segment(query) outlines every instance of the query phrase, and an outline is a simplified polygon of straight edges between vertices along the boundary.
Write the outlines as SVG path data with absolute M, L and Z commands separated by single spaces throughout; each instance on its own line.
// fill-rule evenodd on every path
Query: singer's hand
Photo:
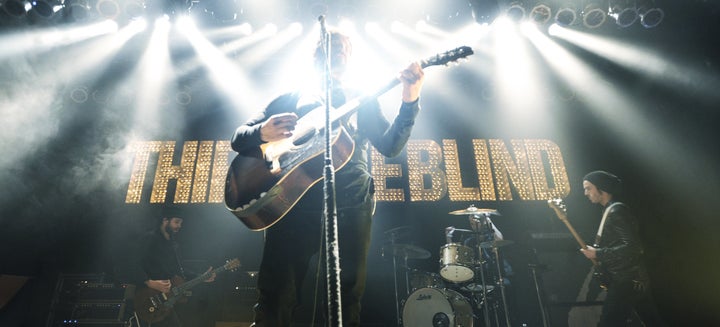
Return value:
M 403 85 L 402 98 L 403 102 L 410 103 L 415 101 L 419 98 L 423 83 L 424 83 L 424 72 L 421 66 L 418 62 L 413 62 L 404 70 L 400 74 L 399 79 Z
M 294 130 L 297 123 L 298 117 L 295 113 L 283 113 L 271 116 L 268 120 L 263 123 L 260 130 L 261 140 L 265 142 L 272 142 L 277 141 L 291 137 L 293 135 L 292 131 Z

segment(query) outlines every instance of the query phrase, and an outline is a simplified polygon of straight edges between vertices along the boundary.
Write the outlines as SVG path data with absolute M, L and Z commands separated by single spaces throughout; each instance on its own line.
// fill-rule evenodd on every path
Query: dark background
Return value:
M 559 42 L 599 73 L 610 86 L 632 100 L 631 111 L 611 110 L 612 125 L 599 117 L 592 102 L 577 92 L 568 100 L 561 100 L 559 84 L 545 88 L 552 124 L 540 120 L 531 126 L 503 123 L 502 108 L 494 98 L 482 96 L 493 84 L 491 73 L 478 76 L 474 71 L 487 67 L 482 52 L 457 68 L 428 72 L 420 114 L 412 139 L 457 139 L 462 162 L 469 162 L 470 140 L 542 138 L 556 142 L 562 151 L 572 189 L 566 200 L 571 221 L 587 241 L 591 240 L 602 212 L 590 203 L 582 196 L 581 177 L 596 168 L 613 172 L 623 179 L 629 203 L 639 216 L 657 303 L 670 325 L 717 325 L 720 284 L 718 277 L 720 243 L 717 194 L 720 189 L 718 138 L 718 59 L 719 5 L 713 1 L 661 1 L 667 17 L 658 28 L 646 29 L 636 26 L 622 30 L 610 23 L 595 33 L 652 50 L 669 64 L 664 77 L 644 75 L 568 43 Z M 132 119 L 121 104 L 107 105 L 92 99 L 81 103 L 70 100 L 70 91 L 79 85 L 104 92 L 116 92 L 115 85 L 139 60 L 141 39 L 128 44 L 95 80 L 49 81 L 43 77 L 59 63 L 51 50 L 16 54 L 2 56 L 0 80 L 4 131 L 0 140 L 0 151 L 5 152 L 0 174 L 0 273 L 33 277 L 7 307 L 0 309 L 0 317 L 21 317 L 26 326 L 44 326 L 57 280 L 77 274 L 104 274 L 104 281 L 113 282 L 118 263 L 113 260 L 159 213 L 159 206 L 150 204 L 146 193 L 141 204 L 124 204 L 129 176 L 122 157 Z M 535 261 L 549 265 L 542 275 L 555 326 L 563 326 L 565 316 L 590 265 L 577 251 L 573 239 L 533 240 L 532 233 L 566 233 L 565 227 L 543 201 L 452 202 L 445 198 L 436 202 L 379 203 L 374 220 L 368 287 L 364 300 L 363 321 L 370 325 L 392 325 L 396 320 L 391 261 L 381 253 L 388 240 L 387 230 L 406 225 L 412 229 L 403 239 L 432 253 L 431 259 L 411 261 L 412 268 L 436 273 L 439 248 L 446 243 L 443 232 L 448 225 L 466 229 L 466 217 L 447 215 L 451 211 L 474 206 L 497 209 L 502 215 L 493 221 L 515 245 L 502 249 L 514 269 L 512 294 L 515 321 L 540 326 L 536 297 L 527 264 Z M 210 326 L 216 321 L 249 321 L 254 279 L 250 274 L 258 268 L 262 250 L 262 233 L 249 231 L 219 204 L 182 204 L 187 217 L 180 238 L 188 268 L 197 272 L 237 256 L 242 263 L 241 270 L 221 276 L 215 284 L 202 285 L 184 312 L 189 326 Z M 184 140 L 226 140 L 256 107 L 230 111 L 202 70 L 179 81 L 193 97 L 188 106 L 166 106 L 160 116 L 182 119 L 169 126 L 161 125 L 143 140 L 176 140 L 176 153 Z M 261 66 L 250 76 L 261 88 L 270 82 Z M 181 47 L 172 57 L 177 64 L 193 54 Z M 381 99 L 391 114 L 397 102 L 389 95 Z M 260 103 L 281 91 L 268 85 Z M 6 28 L 3 35 L 23 35 L 23 28 Z M 401 163 L 406 177 L 405 152 L 388 163 Z M 258 97 L 238 89 L 239 97 Z

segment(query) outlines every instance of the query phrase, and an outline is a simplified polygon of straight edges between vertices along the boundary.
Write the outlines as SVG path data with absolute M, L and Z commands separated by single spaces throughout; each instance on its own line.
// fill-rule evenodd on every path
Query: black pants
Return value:
M 255 307 L 255 326 L 271 327 L 280 326 L 290 326 L 293 321 L 293 312 L 298 308 L 301 297 L 302 287 L 311 257 L 320 250 L 321 243 L 324 239 L 322 232 L 322 212 L 293 210 L 279 222 L 267 230 L 263 255 L 258 278 L 258 302 Z M 360 306 L 366 283 L 366 261 L 370 242 L 371 230 L 372 202 L 368 201 L 359 208 L 338 210 L 338 231 L 339 253 L 341 272 L 340 276 L 343 326 L 359 326 Z M 327 292 L 318 292 L 324 297 Z M 324 251 L 319 255 L 324 258 Z
M 626 326 L 627 322 L 634 310 L 642 321 L 646 327 L 665 326 L 652 298 L 649 288 L 642 289 L 638 289 L 633 280 L 613 280 L 609 286 L 598 326 L 601 327 L 611 327 Z

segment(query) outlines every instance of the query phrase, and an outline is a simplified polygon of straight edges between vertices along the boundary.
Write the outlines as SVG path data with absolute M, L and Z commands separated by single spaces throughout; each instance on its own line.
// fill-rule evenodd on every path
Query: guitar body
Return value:
M 175 286 L 167 295 L 148 287 L 139 287 L 135 292 L 134 305 L 135 311 L 139 319 L 146 322 L 153 323 L 161 321 L 171 312 L 173 307 L 176 302 L 185 302 L 188 300 L 181 294 L 174 294 L 174 291 L 178 290 Z M 180 285 L 184 282 L 182 278 L 176 276 L 170 281 L 174 285 Z
M 162 293 L 148 287 L 138 287 L 135 292 L 134 301 L 134 310 L 140 320 L 150 323 L 153 323 L 164 320 L 167 315 L 171 313 L 173 308 L 176 303 L 183 303 L 187 302 L 187 298 L 188 290 L 197 285 L 211 278 L 214 273 L 216 275 L 225 271 L 235 270 L 240 264 L 239 259 L 235 258 L 228 261 L 222 266 L 213 270 L 209 270 L 203 274 L 185 283 L 183 278 L 176 276 L 171 279 L 172 287 L 168 293 Z
M 268 161 L 262 158 L 240 155 L 236 156 L 229 168 L 226 180 L 225 201 L 227 208 L 251 230 L 264 230 L 279 221 L 299 200 L 307 191 L 313 185 L 323 178 L 324 156 L 325 141 L 322 133 L 317 133 L 301 145 L 293 145 L 277 158 L 278 172 L 271 171 Z M 334 171 L 338 170 L 348 162 L 354 150 L 354 143 L 351 137 L 343 127 L 333 129 L 332 138 L 332 156 Z

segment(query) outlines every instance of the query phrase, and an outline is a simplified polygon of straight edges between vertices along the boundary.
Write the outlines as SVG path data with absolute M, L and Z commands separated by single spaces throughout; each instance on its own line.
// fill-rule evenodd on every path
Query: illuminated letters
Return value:
M 459 147 L 455 139 L 443 139 L 441 145 L 432 140 L 410 140 L 407 145 L 406 166 L 401 163 L 387 163 L 382 155 L 373 149 L 371 156 L 371 167 L 375 181 L 375 196 L 378 201 L 395 202 L 439 201 L 447 196 L 450 201 L 529 201 L 565 197 L 570 193 L 570 185 L 561 151 L 557 145 L 550 140 L 538 139 L 518 139 L 507 142 L 500 139 L 472 139 L 472 149 L 466 151 Z M 166 200 L 170 181 L 175 180 L 176 186 L 173 203 L 223 203 L 225 183 L 231 150 L 229 141 L 187 141 L 183 144 L 179 166 L 174 163 L 176 141 L 143 141 L 130 144 L 129 151 L 134 153 L 134 161 L 126 195 L 125 203 L 141 203 L 146 176 L 152 170 L 151 155 L 158 154 L 149 200 L 150 203 L 162 203 Z M 471 153 L 473 160 L 463 160 L 463 153 Z M 461 162 L 468 166 L 461 169 Z M 406 175 L 403 171 L 404 166 L 408 170 Z
M 200 202 L 218 203 L 223 202 L 225 178 L 228 166 L 228 154 L 231 150 L 228 141 L 188 141 L 184 143 L 180 165 L 173 165 L 173 159 L 175 152 L 175 141 L 143 141 L 135 142 L 129 146 L 129 151 L 136 153 L 125 202 L 130 203 L 140 203 L 150 159 L 151 153 L 159 153 L 150 198 L 150 203 L 164 203 L 167 195 L 169 180 L 177 180 L 173 203 L 177 203 Z M 214 161 L 212 150 L 213 143 L 215 147 Z M 208 197 L 208 178 L 210 182 L 210 191 Z M 209 174 L 212 163 L 212 175 Z

